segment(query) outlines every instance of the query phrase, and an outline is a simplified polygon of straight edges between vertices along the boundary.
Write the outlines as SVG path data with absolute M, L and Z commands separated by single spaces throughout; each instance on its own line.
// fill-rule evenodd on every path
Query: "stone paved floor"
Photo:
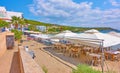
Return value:
M 0 73 L 20 73 L 20 70 L 18 56 L 17 47 L 16 45 L 14 49 L 7 50 L 3 56 L 1 57 L 0 58 Z
M 42 51 L 38 48 L 43 47 L 45 46 L 41 44 L 34 41 L 31 41 L 27 42 L 27 41 L 23 43 L 24 47 L 25 45 L 29 46 L 29 49 L 34 51 L 36 56 L 35 59 L 35 60 L 41 67 L 45 67 L 48 71 L 48 73 L 71 73 L 72 71 L 73 70 L 69 67 L 60 62 L 46 53 Z

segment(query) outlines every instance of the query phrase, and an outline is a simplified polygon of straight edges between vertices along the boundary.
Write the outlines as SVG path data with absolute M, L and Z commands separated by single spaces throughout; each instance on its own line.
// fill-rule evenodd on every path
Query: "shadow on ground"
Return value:
M 56 52 L 56 51 L 50 48 L 45 48 L 44 50 L 48 51 L 49 52 L 55 56 L 59 57 L 61 59 L 74 65 L 79 65 L 77 64 L 83 63 L 79 60 L 79 56 L 78 58 L 74 58 L 64 54 L 60 52 Z
M 10 72 L 8 73 L 20 73 L 20 68 L 19 59 L 18 52 L 14 52 L 14 53 L 11 65 Z

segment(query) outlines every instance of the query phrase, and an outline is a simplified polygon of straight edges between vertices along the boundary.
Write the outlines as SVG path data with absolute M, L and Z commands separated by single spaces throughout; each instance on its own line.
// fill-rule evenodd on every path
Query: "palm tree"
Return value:
M 18 29 L 18 24 L 20 24 L 20 28 L 22 29 L 22 25 L 25 25 L 25 20 L 24 19 L 19 17 L 14 16 L 13 15 L 12 20 L 13 25 L 14 23 L 15 29 Z
M 12 22 L 15 27 L 15 29 L 18 29 L 18 26 L 20 17 L 13 16 L 12 18 Z
M 20 27 L 21 31 L 24 25 L 25 26 L 26 23 L 24 19 L 22 18 L 20 19 L 19 20 Z

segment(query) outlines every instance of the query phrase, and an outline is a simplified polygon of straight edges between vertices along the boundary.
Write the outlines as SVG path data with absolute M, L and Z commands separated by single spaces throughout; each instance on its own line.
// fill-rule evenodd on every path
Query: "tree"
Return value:
M 18 24 L 20 17 L 13 16 L 12 19 L 12 23 L 15 27 L 16 30 L 18 27 L 19 22 Z
M 15 29 L 11 31 L 13 32 L 15 36 L 15 40 L 19 40 L 18 41 L 22 38 L 22 32 Z
M 26 23 L 24 19 L 22 18 L 20 19 L 19 20 L 20 27 L 21 31 L 24 25 L 25 26 Z
M 36 27 L 35 25 L 29 25 L 28 28 L 29 30 L 34 31 L 39 31 Z
M 15 29 L 18 29 L 18 24 L 20 24 L 20 28 L 22 28 L 22 25 L 25 25 L 25 20 L 24 19 L 19 17 L 14 16 L 13 15 L 12 20 L 13 25 L 14 23 Z
M 8 26 L 8 22 L 1 20 L 0 21 L 0 28 L 3 27 L 7 27 Z

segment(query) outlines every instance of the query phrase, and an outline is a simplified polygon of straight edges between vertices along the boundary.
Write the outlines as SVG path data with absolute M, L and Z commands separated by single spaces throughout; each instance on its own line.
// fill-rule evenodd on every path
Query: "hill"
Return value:
M 65 26 L 57 24 L 46 23 L 33 20 L 31 20 L 25 19 L 26 23 L 31 24 L 32 24 L 32 28 L 34 26 L 39 26 L 37 25 L 42 26 L 46 26 L 47 28 L 47 33 L 57 33 L 65 30 L 69 30 L 73 32 L 79 32 L 77 33 L 81 32 L 91 29 L 96 29 L 100 31 L 107 31 L 105 32 L 110 31 L 118 31 L 115 29 L 113 29 L 109 27 L 91 27 L 93 28 L 89 27 L 77 27 L 69 26 Z

